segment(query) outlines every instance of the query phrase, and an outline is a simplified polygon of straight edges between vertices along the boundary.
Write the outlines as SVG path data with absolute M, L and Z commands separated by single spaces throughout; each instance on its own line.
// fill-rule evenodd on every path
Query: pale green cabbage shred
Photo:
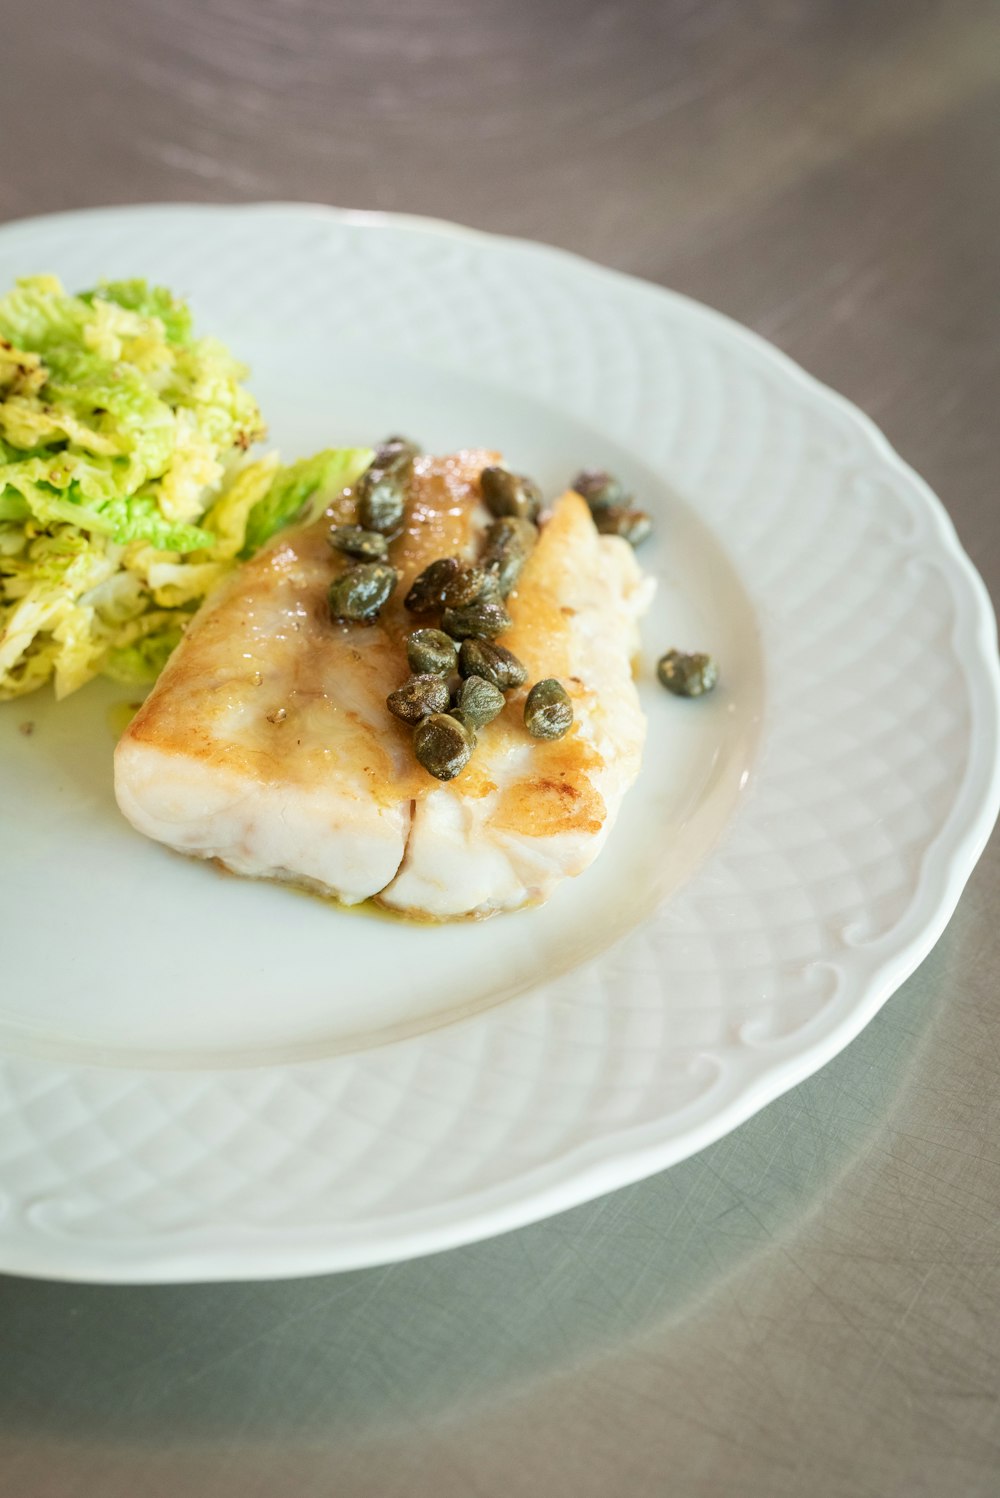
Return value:
M 266 434 L 257 403 L 243 383 L 248 372 L 218 340 L 194 335 L 189 308 L 168 291 L 139 280 L 103 283 L 91 292 L 70 296 L 55 276 L 24 277 L 0 302 L 0 700 L 21 695 L 52 681 L 61 698 L 100 673 L 136 686 L 153 681 L 210 588 L 284 525 L 315 513 L 323 500 L 353 483 L 374 456 L 369 449 L 330 449 L 283 467 L 275 452 L 252 458 L 248 450 Z

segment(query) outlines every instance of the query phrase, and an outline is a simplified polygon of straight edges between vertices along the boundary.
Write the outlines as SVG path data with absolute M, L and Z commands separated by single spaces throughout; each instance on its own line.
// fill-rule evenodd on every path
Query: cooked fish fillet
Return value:
M 392 549 L 403 579 L 378 625 L 332 624 L 325 599 L 331 578 L 347 561 L 335 558 L 326 539 L 334 508 L 314 524 L 279 538 L 239 570 L 202 609 L 115 751 L 115 787 L 120 808 L 137 829 L 183 852 L 218 860 L 236 873 L 305 883 L 353 904 L 382 890 L 399 869 L 408 835 L 413 799 L 434 782 L 414 762 L 409 733 L 386 711 L 385 699 L 405 675 L 401 637 L 410 622 L 401 603 L 410 579 L 435 557 L 471 550 L 477 475 L 496 455 L 480 452 L 420 463 L 404 534 Z
M 513 694 L 502 716 L 482 730 L 476 756 L 458 779 L 442 786 L 414 762 L 410 731 L 389 714 L 384 699 L 407 675 L 403 637 L 415 622 L 401 605 L 411 579 L 439 555 L 474 556 L 487 516 L 479 500 L 478 475 L 497 455 L 475 451 L 417 461 L 405 531 L 390 550 L 402 582 L 375 625 L 331 624 L 325 599 L 331 578 L 347 562 L 333 556 L 326 539 L 330 519 L 348 518 L 340 500 L 318 522 L 279 538 L 237 572 L 199 614 L 115 751 L 115 786 L 120 808 L 138 830 L 181 851 L 219 861 L 235 872 L 312 886 L 351 904 L 375 895 L 392 908 L 435 919 L 485 914 L 543 900 L 560 879 L 580 872 L 595 857 L 638 770 L 645 727 L 631 673 L 638 619 L 649 590 L 626 542 L 598 536 L 582 499 L 570 493 L 559 501 L 508 605 L 515 624 L 502 641 L 525 661 L 531 680 L 557 675 L 573 697 L 576 723 L 567 738 L 552 743 L 532 740 L 522 725 L 524 691 Z

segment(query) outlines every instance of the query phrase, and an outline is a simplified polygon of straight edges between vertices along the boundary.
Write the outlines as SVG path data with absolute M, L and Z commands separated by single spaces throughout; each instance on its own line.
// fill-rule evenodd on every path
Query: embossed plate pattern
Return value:
M 349 410 L 352 381 L 394 427 L 407 390 L 441 391 L 442 430 L 484 442 L 491 401 L 518 443 L 571 471 L 565 432 L 592 434 L 594 454 L 623 453 L 649 476 L 669 539 L 651 555 L 667 604 L 657 628 L 701 625 L 705 642 L 746 637 L 723 664 L 725 693 L 694 729 L 688 704 L 656 704 L 647 762 L 710 727 L 730 749 L 688 802 L 667 803 L 651 768 L 605 857 L 628 898 L 594 937 L 585 880 L 546 916 L 512 918 L 510 945 L 541 952 L 534 983 L 510 969 L 508 990 L 471 991 L 469 1012 L 393 1011 L 382 1034 L 281 1041 L 264 1028 L 245 1054 L 226 1037 L 234 1003 L 189 1056 L 175 1038 L 132 1055 L 115 1010 L 101 1031 L 99 971 L 107 973 L 108 1005 L 127 957 L 138 1020 L 171 1003 L 138 892 L 123 915 L 60 930 L 58 909 L 41 916 L 39 894 L 81 850 L 66 843 L 86 827 L 96 877 L 127 879 L 131 856 L 205 914 L 181 940 L 192 971 L 228 959 L 214 947 L 205 872 L 137 842 L 103 846 L 107 801 L 63 786 L 65 815 L 43 823 L 36 769 L 0 734 L 0 765 L 35 789 L 1 803 L 8 849 L 29 828 L 37 860 L 1 876 L 3 922 L 38 934 L 3 980 L 0 1022 L 0 1270 L 118 1281 L 255 1277 L 321 1271 L 412 1256 L 520 1225 L 667 1166 L 709 1143 L 817 1068 L 854 1036 L 939 937 L 996 816 L 998 703 L 995 629 L 987 597 L 938 502 L 864 417 L 751 334 L 701 306 L 554 251 L 421 221 L 269 204 L 250 208 L 163 207 L 57 216 L 0 230 L 0 275 L 52 269 L 75 287 L 105 274 L 148 273 L 192 294 L 201 320 L 251 355 L 271 417 L 287 389 L 284 446 L 376 438 L 379 431 L 318 430 L 295 415 L 331 369 L 330 424 Z M 280 940 L 301 918 L 287 893 L 237 885 Z M 50 1045 L 32 1010 L 65 1016 L 74 998 L 79 1026 Z M 688 553 L 695 576 L 717 579 L 684 605 Z M 415 938 L 361 922 L 380 948 Z M 496 921 L 480 928 L 483 952 L 499 952 Z M 218 907 L 250 910 L 228 886 Z M 353 918 L 322 911 L 332 934 Z

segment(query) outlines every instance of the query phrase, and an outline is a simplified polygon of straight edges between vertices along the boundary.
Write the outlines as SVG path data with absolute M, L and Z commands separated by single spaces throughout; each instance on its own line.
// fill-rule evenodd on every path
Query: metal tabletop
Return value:
M 406 1265 L 291 1283 L 118 1289 L 0 1280 L 0 1493 L 3 1498 L 403 1498 L 642 1498 L 648 1494 L 834 1498 L 994 1495 L 1000 1490 L 1000 941 L 1000 856 L 992 843 L 936 951 L 853 1045 L 826 1069 L 702 1155 L 644 1183 L 509 1237 Z M 690 293 L 750 324 L 865 409 L 941 495 L 994 595 L 1000 579 L 997 434 L 1000 397 L 1000 6 L 984 0 L 284 0 L 5 0 L 2 21 L 0 219 L 113 201 L 303 199 L 436 215 L 553 242 Z

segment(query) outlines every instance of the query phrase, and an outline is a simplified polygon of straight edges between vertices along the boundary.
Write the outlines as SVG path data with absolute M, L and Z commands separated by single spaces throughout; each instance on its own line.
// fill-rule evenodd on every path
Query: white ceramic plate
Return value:
M 109 706 L 124 694 L 96 685 L 57 708 L 38 698 L 1 706 L 0 1270 L 92 1280 L 174 1280 L 285 1275 L 390 1261 L 523 1224 L 659 1169 L 703 1147 L 814 1070 L 850 1040 L 927 952 L 944 927 L 997 813 L 998 698 L 994 624 L 986 595 L 939 504 L 863 416 L 745 330 L 687 300 L 551 250 L 416 220 L 270 204 L 251 208 L 153 207 L 74 214 L 11 225 L 0 231 L 0 284 L 28 271 L 55 271 L 74 289 L 106 276 L 146 275 L 190 295 L 200 321 L 252 363 L 254 386 L 285 456 L 405 429 L 431 449 L 494 445 L 554 492 L 581 463 L 611 466 L 634 485 L 659 522 L 644 559 L 661 584 L 646 630 L 645 704 L 651 723 L 644 770 L 601 861 L 541 909 L 476 925 L 429 929 L 339 911 L 290 891 L 228 879 L 139 838 L 115 811 Z M 669 644 L 712 650 L 724 673 L 715 697 L 693 705 L 669 698 L 652 681 L 652 661 Z

